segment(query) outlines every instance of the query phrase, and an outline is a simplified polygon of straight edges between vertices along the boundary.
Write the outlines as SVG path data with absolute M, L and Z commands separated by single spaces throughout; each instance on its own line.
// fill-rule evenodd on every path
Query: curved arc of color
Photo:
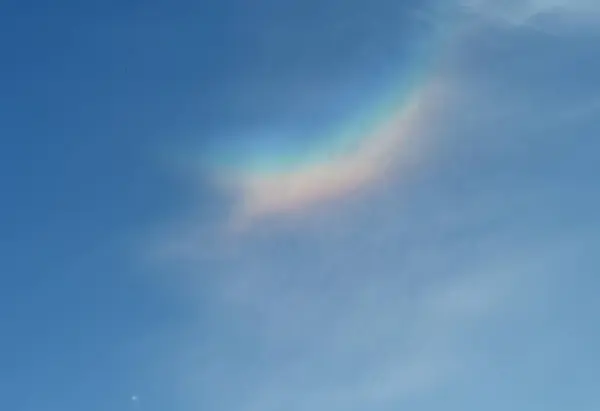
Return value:
M 217 171 L 216 178 L 234 190 L 240 197 L 238 216 L 245 220 L 261 215 L 295 212 L 303 209 L 310 204 L 334 198 L 356 190 L 383 174 L 398 155 L 407 139 L 419 126 L 420 111 L 436 56 L 436 51 L 448 33 L 445 26 L 432 31 L 432 35 L 421 43 L 413 58 L 413 68 L 408 74 L 396 79 L 395 84 L 377 103 L 351 121 L 345 122 L 337 132 L 319 140 L 311 149 L 296 153 L 292 150 L 287 152 L 268 151 L 253 159 L 246 159 L 237 167 L 224 167 Z

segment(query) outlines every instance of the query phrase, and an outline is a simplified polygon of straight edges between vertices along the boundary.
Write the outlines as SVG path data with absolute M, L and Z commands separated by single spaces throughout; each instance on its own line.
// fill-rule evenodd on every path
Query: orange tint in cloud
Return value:
M 286 215 L 306 212 L 316 205 L 339 199 L 357 192 L 374 182 L 381 180 L 391 173 L 394 166 L 414 155 L 415 137 L 423 121 L 426 103 L 429 99 L 430 90 L 421 90 L 414 98 L 398 110 L 392 117 L 361 139 L 361 143 L 353 151 L 327 161 L 290 171 L 281 171 L 269 173 L 253 173 L 249 171 L 227 176 L 228 186 L 233 188 L 239 202 L 233 219 L 236 225 L 246 225 L 259 218 L 271 215 Z

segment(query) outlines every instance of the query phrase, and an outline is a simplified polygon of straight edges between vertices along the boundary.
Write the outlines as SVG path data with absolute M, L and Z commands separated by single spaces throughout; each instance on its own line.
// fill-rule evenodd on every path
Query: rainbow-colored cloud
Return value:
M 403 154 L 411 155 L 412 143 L 410 137 L 415 135 L 422 121 L 424 103 L 430 101 L 432 62 L 441 42 L 442 30 L 432 27 L 426 39 L 415 39 L 404 59 L 390 58 L 390 67 L 395 68 L 389 78 L 376 81 L 378 86 L 368 91 L 369 97 L 359 101 L 345 102 L 344 106 L 356 106 L 326 131 L 317 132 L 319 139 L 312 135 L 298 135 L 298 128 L 291 124 L 274 133 L 269 125 L 265 125 L 266 132 L 251 130 L 256 139 L 230 137 L 222 139 L 217 154 L 209 155 L 209 171 L 213 178 L 234 193 L 238 200 L 234 220 L 244 222 L 266 215 L 296 213 L 304 211 L 314 205 L 350 194 L 387 175 L 391 168 Z M 295 130 L 293 138 L 281 138 L 290 130 Z
M 363 137 L 354 150 L 333 155 L 326 161 L 311 163 L 290 169 L 271 172 L 255 172 L 251 170 L 242 171 L 232 176 L 231 181 L 241 197 L 238 217 L 245 220 L 268 214 L 277 214 L 301 211 L 312 205 L 355 192 L 369 183 L 383 176 L 407 145 L 410 134 L 415 131 L 419 108 L 419 100 L 415 99 L 407 106 L 401 109 L 384 124 L 377 127 L 368 135 Z

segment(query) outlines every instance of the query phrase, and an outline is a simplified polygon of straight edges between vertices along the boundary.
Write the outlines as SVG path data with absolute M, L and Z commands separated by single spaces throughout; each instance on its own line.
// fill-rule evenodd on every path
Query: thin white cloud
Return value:
M 419 132 L 424 114 L 426 103 L 430 105 L 430 101 L 423 101 L 427 98 L 431 100 L 434 90 L 420 90 L 417 98 L 405 107 L 401 107 L 398 114 L 376 130 L 369 136 L 363 136 L 361 144 L 355 151 L 316 165 L 312 165 L 297 171 L 275 173 L 267 175 L 255 175 L 251 171 L 227 178 L 228 185 L 234 187 L 241 200 L 234 219 L 236 225 L 244 226 L 253 220 L 271 214 L 281 214 L 286 215 L 300 213 L 315 205 L 331 201 L 358 192 L 367 186 L 386 177 L 398 165 L 399 159 L 411 163 L 410 157 L 415 155 L 415 135 Z
M 211 288 L 198 291 L 198 318 L 205 312 L 218 313 L 209 330 L 201 319 L 179 337 L 180 341 L 167 347 L 167 357 L 182 359 L 171 375 L 179 388 L 180 410 L 195 410 L 206 404 L 228 411 L 337 411 L 353 409 L 383 409 L 425 396 L 458 380 L 473 378 L 471 352 L 478 329 L 493 326 L 495 319 L 507 315 L 532 299 L 530 284 L 552 265 L 560 253 L 548 253 L 547 244 L 523 234 L 513 239 L 516 221 L 494 225 L 496 221 L 516 216 L 522 204 L 487 192 L 450 193 L 442 189 L 438 195 L 417 199 L 396 186 L 392 192 L 370 199 L 362 211 L 343 207 L 329 221 L 307 217 L 291 231 L 263 225 L 230 240 L 231 248 L 219 250 L 226 253 L 211 257 L 201 243 L 194 242 L 187 248 L 200 254 L 191 267 L 201 278 L 208 269 L 224 273 L 210 281 L 198 280 Z M 208 351 L 201 343 L 207 331 L 217 339 Z
M 474 378 L 471 356 L 478 329 L 492 327 L 496 318 L 515 315 L 535 297 L 536 287 L 544 288 L 542 279 L 563 256 L 565 231 L 558 233 L 548 224 L 536 232 L 536 218 L 547 204 L 544 184 L 531 184 L 512 178 L 507 185 L 497 184 L 496 175 L 481 174 L 482 157 L 475 159 L 453 188 L 444 188 L 444 176 L 436 175 L 441 182 L 427 195 L 393 183 L 388 193 L 378 193 L 355 208 L 341 202 L 334 212 L 324 217 L 309 215 L 287 231 L 263 222 L 237 237 L 224 237 L 217 251 L 214 245 L 217 231 L 207 230 L 204 236 L 177 244 L 193 262 L 188 268 L 202 276 L 206 271 L 225 274 L 203 282 L 198 311 L 216 313 L 209 332 L 217 335 L 208 355 L 197 343 L 207 331 L 202 320 L 182 335 L 183 343 L 169 346 L 167 356 L 182 358 L 172 373 L 180 386 L 181 410 L 196 410 L 208 402 L 212 408 L 228 411 L 322 411 L 380 409 L 422 396 L 461 378 Z M 487 146 L 497 148 L 513 139 L 523 146 L 535 139 L 526 132 L 494 142 L 493 125 L 484 124 L 474 132 L 468 126 L 484 115 L 481 105 L 456 108 L 465 124 L 438 124 L 438 130 L 457 128 L 468 132 L 450 143 L 468 145 L 489 138 Z M 523 21 L 544 10 L 550 10 L 552 2 L 530 3 L 528 7 L 500 7 L 501 3 L 471 2 L 478 12 L 508 14 L 511 21 Z M 281 198 L 274 202 L 272 189 L 254 192 L 262 200 L 252 204 L 263 212 L 279 208 Z M 517 100 L 505 102 L 485 94 L 491 110 L 507 109 Z M 517 128 L 539 127 L 540 116 L 527 123 L 521 115 Z M 459 165 L 446 163 L 446 172 L 452 173 Z M 431 160 L 424 168 L 439 166 Z M 511 123 L 510 110 L 503 122 Z M 501 166 L 513 168 L 507 159 Z M 460 84 L 465 92 L 470 84 Z
M 594 0 L 463 0 L 461 5 L 472 12 L 484 15 L 492 18 L 520 25 L 531 25 L 536 18 L 543 14 L 566 14 L 583 21 L 600 18 L 600 3 Z
M 368 409 L 380 408 L 423 396 L 460 377 L 469 375 L 470 340 L 474 329 L 492 324 L 495 317 L 518 307 L 520 298 L 515 283 L 536 275 L 552 261 L 542 261 L 532 249 L 530 239 L 508 240 L 500 228 L 464 238 L 458 234 L 467 226 L 475 229 L 511 212 L 511 202 L 500 203 L 496 197 L 471 193 L 446 203 L 430 198 L 411 211 L 402 206 L 409 202 L 399 190 L 380 198 L 372 198 L 362 212 L 340 208 L 337 219 L 312 225 L 309 217 L 291 231 L 268 228 L 249 232 L 233 241 L 238 246 L 218 258 L 223 276 L 212 281 L 210 311 L 228 313 L 210 332 L 223 334 L 221 344 L 229 348 L 216 349 L 217 355 L 200 366 L 191 359 L 202 357 L 202 349 L 188 347 L 182 355 L 186 359 L 176 373 L 182 386 L 183 409 L 196 409 L 208 396 L 222 409 L 234 411 L 274 411 L 284 408 L 290 411 Z M 189 347 L 203 330 L 199 329 L 190 333 Z M 219 389 L 200 390 L 208 384 Z

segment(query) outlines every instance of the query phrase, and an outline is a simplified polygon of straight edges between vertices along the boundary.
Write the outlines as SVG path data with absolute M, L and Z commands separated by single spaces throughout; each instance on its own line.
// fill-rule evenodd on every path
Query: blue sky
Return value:
M 588 411 L 600 408 L 597 390 L 600 364 L 597 289 L 600 193 L 598 187 L 600 140 L 600 8 L 595 1 L 410 1 L 308 0 L 301 2 L 264 0 L 109 2 L 97 5 L 65 0 L 57 2 L 5 2 L 0 17 L 0 142 L 0 246 L 0 408 L 10 410 L 146 410 L 201 411 L 473 410 Z M 348 158 L 334 149 L 347 135 L 357 146 Z M 266 177 L 254 169 L 263 164 L 279 165 Z M 321 164 L 308 162 L 304 149 L 317 154 Z

